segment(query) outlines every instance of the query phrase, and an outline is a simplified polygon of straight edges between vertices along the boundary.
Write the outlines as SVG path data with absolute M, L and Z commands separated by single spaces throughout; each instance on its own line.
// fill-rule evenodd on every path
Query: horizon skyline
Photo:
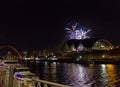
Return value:
M 119 40 L 120 34 L 120 14 L 119 9 L 120 11 L 120 7 L 119 5 L 120 1 L 106 0 L 105 2 L 104 0 L 98 1 L 94 0 L 90 1 L 84 0 L 85 1 L 79 0 L 75 0 L 77 1 L 71 0 L 65 0 L 55 1 L 57 0 L 49 1 L 50 0 L 42 1 L 36 1 L 29 0 L 26 4 L 24 0 L 20 0 L 16 1 L 11 1 L 5 2 L 4 0 L 1 6 L 2 10 L 1 10 L 0 31 L 0 44 L 4 44 L 4 43 L 13 45 L 24 48 L 30 48 L 28 47 L 35 48 L 39 47 L 44 48 L 53 48 L 57 45 L 62 44 L 65 40 L 65 34 L 64 30 L 67 23 L 71 21 L 76 21 L 80 23 L 82 25 L 90 28 L 92 32 L 92 37 L 105 39 L 116 45 L 120 45 L 120 38 Z

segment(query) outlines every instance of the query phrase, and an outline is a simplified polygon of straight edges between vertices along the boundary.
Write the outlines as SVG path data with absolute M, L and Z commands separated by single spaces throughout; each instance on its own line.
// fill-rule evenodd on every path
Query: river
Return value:
M 26 63 L 26 67 L 27 66 L 30 68 L 31 72 L 36 73 L 37 77 L 38 75 L 40 79 L 45 80 L 51 81 L 55 82 L 69 85 L 73 87 L 120 87 L 120 65 L 112 64 L 94 64 L 86 65 L 71 63 L 67 63 L 51 62 L 43 62 L 37 61 L 35 62 L 31 61 L 30 63 L 30 61 Z

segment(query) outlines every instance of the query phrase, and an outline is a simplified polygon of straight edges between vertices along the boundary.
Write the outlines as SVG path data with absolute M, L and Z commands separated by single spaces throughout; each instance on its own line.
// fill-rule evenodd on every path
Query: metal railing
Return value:
M 14 72 L 13 74 L 14 66 L 17 64 L 15 63 L 16 64 L 11 64 L 11 61 L 10 64 L 7 64 L 7 69 L 6 67 L 5 71 L 4 75 L 5 73 L 5 78 L 0 77 L 2 78 L 0 78 L 0 82 L 1 84 L 2 80 L 4 80 L 3 87 L 72 87 L 67 85 L 57 83 L 55 82 L 48 81 L 44 80 L 36 79 L 32 79 L 29 81 L 25 79 L 26 80 L 21 80 L 21 81 L 15 78 L 13 78 L 13 76 Z M 8 62 L 10 61 L 6 61 L 4 62 Z M 14 62 L 13 60 L 12 62 Z
M 44 80 L 33 79 L 32 81 L 36 84 L 36 87 L 72 87 L 70 86 L 57 83 Z

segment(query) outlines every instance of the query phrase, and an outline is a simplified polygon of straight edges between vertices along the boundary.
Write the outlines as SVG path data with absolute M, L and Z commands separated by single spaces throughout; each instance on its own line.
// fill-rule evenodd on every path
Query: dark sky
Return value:
M 97 38 L 101 38 L 106 39 L 114 44 L 116 44 L 120 45 L 120 38 L 119 40 L 120 34 L 120 1 L 118 0 L 36 0 L 38 1 L 30 0 L 26 0 L 28 1 L 23 0 L 5 1 L 3 0 L 0 5 L 1 9 L 0 16 L 0 40 L 1 45 L 5 44 L 9 44 L 20 48 L 53 48 L 62 44 L 59 43 L 63 43 L 65 38 L 64 29 L 66 24 L 71 21 L 76 21 L 80 23 L 82 25 L 89 27 L 92 31 L 92 37 Z

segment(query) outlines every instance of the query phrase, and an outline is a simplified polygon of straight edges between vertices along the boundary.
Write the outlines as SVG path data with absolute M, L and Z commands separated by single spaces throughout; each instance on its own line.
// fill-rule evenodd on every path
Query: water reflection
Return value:
M 57 73 L 56 75 L 57 71 L 56 70 L 56 62 L 51 63 L 45 62 L 44 62 L 42 66 L 39 67 L 42 67 L 42 71 L 41 69 L 40 72 L 42 76 L 42 78 L 40 75 L 40 78 L 45 80 L 56 81 L 57 76 L 56 78 Z
M 106 69 L 108 76 L 109 86 L 112 87 L 116 87 L 117 85 L 115 84 L 119 83 L 120 78 L 117 78 L 117 73 L 119 72 L 116 72 L 116 66 L 114 65 L 108 64 L 106 65 Z
M 35 71 L 35 73 L 38 73 L 40 78 L 41 79 L 57 82 L 59 83 L 71 85 L 73 87 L 119 87 L 120 79 L 120 67 L 119 65 L 107 64 L 97 64 L 85 65 L 70 63 L 62 63 L 52 62 L 54 63 L 46 62 L 41 62 L 37 63 L 37 66 L 35 62 L 33 65 L 32 61 L 29 65 L 31 65 L 34 67 L 30 67 L 32 71 Z M 35 70 L 36 69 L 38 70 Z

